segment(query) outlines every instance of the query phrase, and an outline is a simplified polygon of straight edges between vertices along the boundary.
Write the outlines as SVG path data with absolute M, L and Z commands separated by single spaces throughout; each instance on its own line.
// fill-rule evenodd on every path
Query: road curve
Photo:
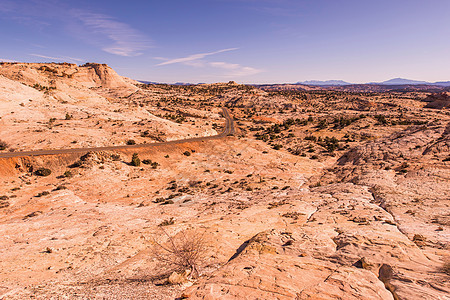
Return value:
M 192 138 L 171 141 L 146 144 L 112 146 L 85 148 L 54 149 L 50 150 L 40 150 L 32 151 L 14 152 L 0 153 L 0 158 L 8 158 L 19 157 L 34 156 L 55 155 L 62 154 L 85 153 L 92 151 L 105 151 L 129 149 L 147 148 L 164 145 L 172 145 L 191 142 L 208 141 L 208 140 L 221 139 L 227 136 L 235 133 L 235 127 L 233 119 L 230 114 L 228 108 L 222 108 L 223 112 L 226 122 L 224 130 L 220 133 L 216 135 L 212 136 Z

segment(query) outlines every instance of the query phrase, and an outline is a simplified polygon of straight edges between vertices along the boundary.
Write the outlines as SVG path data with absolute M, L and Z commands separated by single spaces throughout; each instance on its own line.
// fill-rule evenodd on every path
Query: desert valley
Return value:
M 33 63 L 5 63 L 0 63 L 0 299 L 449 299 L 450 289 L 450 88 L 439 86 L 406 86 L 358 85 L 321 87 L 309 85 L 242 85 L 234 82 L 192 85 L 147 84 L 121 76 L 105 64 Z

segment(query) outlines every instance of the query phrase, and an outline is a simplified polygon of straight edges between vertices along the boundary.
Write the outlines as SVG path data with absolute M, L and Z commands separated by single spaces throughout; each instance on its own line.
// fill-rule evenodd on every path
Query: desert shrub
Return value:
M 35 171 L 35 175 L 40 176 L 48 176 L 52 173 L 50 169 L 46 168 L 40 168 Z
M 140 133 L 141 137 L 150 137 L 151 135 L 149 131 L 150 130 L 146 130 L 146 131 Z
M 278 150 L 280 150 L 283 146 L 280 144 L 275 144 L 273 147 L 273 149 Z
M 259 134 L 255 134 L 255 138 L 258 140 L 263 140 L 261 141 L 267 142 L 269 140 L 269 136 L 268 134 L 264 134 L 258 133 Z
M 445 262 L 442 268 L 442 271 L 446 274 L 450 276 L 450 261 L 446 262 Z
M 157 203 L 161 203 L 165 202 L 165 199 L 163 197 L 159 197 L 157 198 L 152 202 Z
M 289 203 L 285 200 L 279 200 L 281 201 L 276 201 L 269 203 L 268 209 L 271 209 L 276 208 L 287 204 Z M 277 188 L 278 190 L 278 187 Z
M 287 218 L 291 218 L 295 220 L 297 220 L 299 218 L 300 214 L 301 213 L 295 212 L 287 212 L 289 213 L 285 213 L 281 216 Z
M 39 84 L 34 84 L 32 87 L 40 91 L 44 91 L 44 93 L 48 94 L 51 90 L 55 90 L 57 88 L 55 87 L 51 87 L 43 86 Z
M 339 141 L 334 137 L 328 138 L 330 137 L 325 137 L 323 141 L 319 143 L 319 144 L 327 149 L 327 151 L 331 153 L 339 147 Z
M 9 201 L 6 201 L 10 198 L 7 196 L 0 196 L 0 209 L 3 208 L 5 208 L 9 206 L 10 205 Z
M 67 178 L 69 178 L 73 177 L 73 176 L 72 172 L 68 170 L 69 171 L 65 171 L 63 176 Z
M 198 233 L 200 232 L 183 230 L 174 236 L 170 236 L 161 226 L 161 230 L 167 238 L 167 242 L 163 244 L 154 240 L 156 246 L 155 253 L 158 259 L 167 265 L 168 269 L 172 269 L 174 271 L 182 272 L 189 270 L 191 275 L 194 277 L 198 277 L 200 273 L 200 265 L 206 254 L 206 245 L 204 239 L 204 234 Z
M 159 165 L 159 163 L 155 162 L 151 161 L 153 160 L 148 159 L 144 159 L 143 161 L 142 159 L 142 163 L 148 165 L 149 165 L 154 169 L 156 169 Z
M 152 163 L 153 162 L 149 159 L 145 159 L 141 161 L 143 162 L 141 163 L 148 165 Z
M 79 161 L 77 161 L 72 164 L 67 167 L 71 168 L 78 168 L 82 166 L 82 163 Z
M 333 120 L 333 122 L 335 125 L 334 127 L 339 129 L 348 126 L 357 121 L 362 118 L 360 117 L 360 115 L 359 117 L 354 117 L 346 118 L 342 117 L 336 118 Z
M 317 141 L 317 138 L 315 136 L 311 135 L 307 135 L 306 137 L 305 135 L 305 140 L 309 141 L 313 141 L 313 142 Z
M 74 117 L 68 113 L 66 113 L 65 118 L 65 120 L 70 120 Z
M 191 152 L 189 151 L 185 151 L 183 154 L 186 156 L 190 156 L 191 154 Z
M 172 225 L 176 222 L 175 221 L 173 217 L 169 218 L 171 219 L 167 219 L 161 222 L 158 226 L 167 226 Z
M 50 194 L 50 192 L 46 191 L 44 191 L 39 193 L 35 196 L 38 197 L 40 197 L 45 196 Z
M 141 162 L 141 160 L 139 158 L 137 153 L 134 153 L 132 156 L 131 162 L 130 163 L 131 165 L 136 167 L 140 166 Z
M 319 121 L 317 127 L 319 129 L 323 129 L 327 128 L 328 124 L 328 123 L 326 119 L 322 119 L 320 120 Z
M 281 133 L 281 129 L 279 124 L 275 124 L 273 125 L 267 129 L 267 132 L 270 133 L 274 133 L 276 134 Z
M 129 145 L 135 145 L 136 144 L 135 140 L 131 139 L 129 140 L 127 140 L 126 144 Z
M 374 117 L 378 122 L 378 124 L 383 125 L 387 125 L 388 123 L 388 121 L 387 121 L 385 116 L 383 115 L 375 115 Z
M 49 72 L 56 74 L 59 72 L 55 69 L 47 66 L 41 66 L 38 70 Z
M 1 140 L 0 141 L 0 150 L 5 150 L 8 146 L 9 145 L 5 142 Z

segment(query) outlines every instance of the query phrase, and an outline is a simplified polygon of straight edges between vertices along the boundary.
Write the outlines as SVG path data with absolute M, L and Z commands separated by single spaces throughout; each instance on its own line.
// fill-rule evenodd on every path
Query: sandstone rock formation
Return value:
M 323 91 L 287 92 L 233 84 L 186 86 L 146 85 L 121 77 L 106 65 L 36 64 L 1 64 L 0 69 L 0 139 L 8 145 L 0 155 L 0 299 L 173 299 L 177 298 L 200 299 L 447 299 L 450 291 L 448 268 L 450 231 L 450 141 L 450 118 L 445 108 L 424 109 L 429 92 L 363 94 Z M 218 139 L 109 151 L 89 151 L 90 146 L 123 145 L 131 140 L 138 144 L 216 134 L 225 126 L 219 110 L 223 106 L 229 107 L 239 131 L 235 135 Z M 85 153 L 66 153 L 57 155 L 2 158 L 1 154 L 11 151 L 86 147 Z M 180 263 L 178 258 L 194 250 L 194 261 Z M 35 176 L 37 168 L 49 168 L 49 176 Z M 135 154 L 143 162 L 137 167 L 129 163 Z

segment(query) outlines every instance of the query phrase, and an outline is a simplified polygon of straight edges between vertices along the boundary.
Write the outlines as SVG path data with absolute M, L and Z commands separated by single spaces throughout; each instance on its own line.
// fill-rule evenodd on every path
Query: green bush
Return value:
M 279 150 L 283 147 L 282 146 L 281 144 L 275 144 L 273 147 L 273 149 L 278 150 Z
M 328 127 L 328 123 L 327 120 L 323 119 L 322 119 L 320 120 L 319 121 L 317 127 L 319 129 L 324 129 Z
M 375 115 L 374 117 L 378 122 L 377 124 L 383 125 L 387 125 L 388 123 L 388 121 L 387 121 L 385 116 L 383 115 Z
M 36 197 L 40 197 L 49 195 L 51 193 L 47 191 L 43 191 L 43 192 L 37 194 Z
M 327 149 L 327 151 L 331 153 L 337 149 L 338 149 L 339 145 L 339 142 L 337 138 L 335 137 L 328 138 L 330 137 L 325 137 L 323 141 L 323 142 L 318 143 L 322 146 Z
M 160 164 L 156 162 L 152 162 L 154 161 L 147 159 L 146 159 L 142 160 L 143 165 L 144 164 L 149 165 L 154 169 L 156 169 L 159 165 Z
M 40 168 L 35 171 L 35 175 L 40 176 L 44 176 L 42 177 L 48 176 L 52 173 L 50 169 L 46 168 Z
M 139 167 L 141 163 L 141 160 L 139 158 L 137 153 L 135 153 L 132 155 L 132 159 L 130 163 L 132 166 Z
M 4 150 L 8 147 L 7 143 L 1 140 L 0 141 L 0 150 Z

